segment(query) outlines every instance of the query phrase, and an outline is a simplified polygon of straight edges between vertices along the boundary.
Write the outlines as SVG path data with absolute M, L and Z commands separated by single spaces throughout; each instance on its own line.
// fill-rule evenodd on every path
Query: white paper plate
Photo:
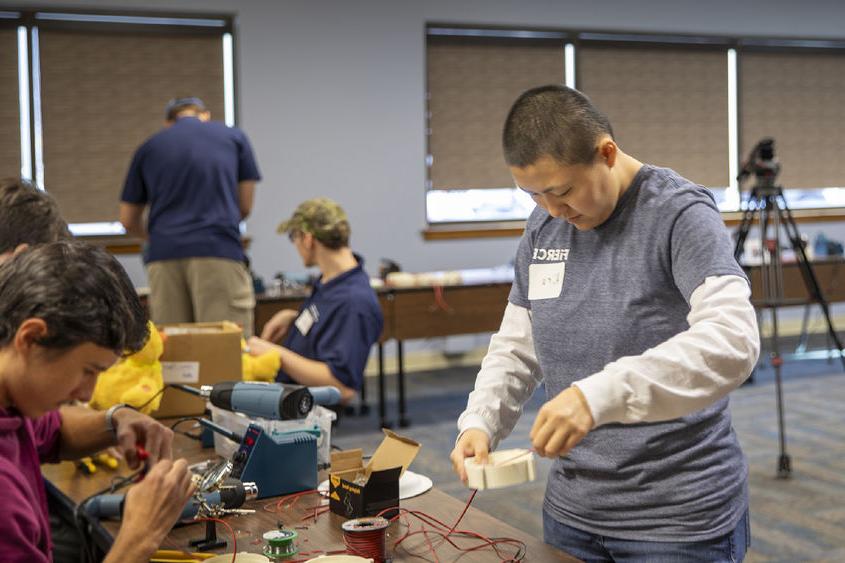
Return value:
M 404 474 L 400 477 L 399 486 L 400 500 L 411 498 L 427 492 L 434 485 L 429 477 L 406 470 Z M 329 482 L 326 480 L 319 484 L 318 489 L 323 495 L 328 495 L 329 487 Z

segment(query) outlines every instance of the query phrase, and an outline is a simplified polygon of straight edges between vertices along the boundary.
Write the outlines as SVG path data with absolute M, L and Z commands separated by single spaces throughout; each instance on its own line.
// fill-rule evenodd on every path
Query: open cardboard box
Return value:
M 385 509 L 399 507 L 399 478 L 416 456 L 421 446 L 415 441 L 397 434 L 387 429 L 383 429 L 385 436 L 368 463 L 364 466 L 362 450 L 358 449 L 332 452 L 329 486 L 330 510 L 347 518 L 357 518 L 365 516 L 373 516 Z M 382 515 L 389 518 L 397 513 L 394 509 Z
M 235 323 L 225 322 L 186 323 L 162 325 L 157 328 L 164 334 L 164 352 L 161 359 L 164 384 L 179 383 L 197 387 L 224 381 L 238 381 L 242 379 L 241 341 L 243 332 Z M 205 409 L 205 400 L 177 389 L 169 388 L 164 392 L 159 409 L 152 414 L 157 418 L 180 416 L 201 415 Z

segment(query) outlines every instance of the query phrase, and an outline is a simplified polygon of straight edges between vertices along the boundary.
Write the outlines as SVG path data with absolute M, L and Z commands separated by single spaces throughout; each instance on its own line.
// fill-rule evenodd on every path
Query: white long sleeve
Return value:
M 687 318 L 690 328 L 638 356 L 625 357 L 609 364 L 601 371 L 575 383 L 586 397 L 596 426 L 613 422 L 629 423 L 672 419 L 706 407 L 740 385 L 751 372 L 758 358 L 760 345 L 755 311 L 749 300 L 750 290 L 746 281 L 738 276 L 708 277 L 690 296 L 691 309 Z M 492 338 L 466 409 L 458 419 L 459 433 L 471 428 L 480 428 L 490 436 L 492 447 L 509 434 L 521 414 L 523 407 L 542 378 L 534 350 L 530 310 L 508 303 L 500 329 Z
M 470 393 L 466 410 L 459 416 L 458 425 L 460 434 L 470 428 L 481 428 L 491 437 L 491 448 L 495 448 L 499 441 L 510 433 L 521 415 L 524 404 L 529 400 L 542 378 L 534 350 L 531 321 L 528 309 L 508 302 L 499 331 L 491 339 L 488 351 L 482 362 L 481 368 L 477 377 L 474 390 Z
M 755 312 L 750 302 L 750 289 L 746 280 L 738 276 L 716 276 L 707 278 L 692 294 L 690 300 L 691 309 L 687 317 L 690 328 L 637 356 L 624 357 L 609 364 L 601 371 L 574 383 L 583 392 L 590 407 L 596 426 L 614 422 L 628 423 L 667 420 L 686 415 L 709 405 L 740 385 L 750 374 L 758 358 L 760 343 Z

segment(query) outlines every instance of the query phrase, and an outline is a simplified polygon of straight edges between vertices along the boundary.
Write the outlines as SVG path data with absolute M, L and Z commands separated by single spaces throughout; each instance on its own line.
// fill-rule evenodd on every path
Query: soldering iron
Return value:
M 221 506 L 227 509 L 235 509 L 241 507 L 245 501 L 257 498 L 258 492 L 255 482 L 231 481 L 213 492 L 201 493 L 207 505 Z M 120 519 L 123 513 L 125 498 L 125 494 L 102 494 L 94 497 L 85 503 L 83 508 L 90 516 L 100 519 Z M 195 517 L 200 507 L 198 500 L 191 498 L 186 505 L 180 516 L 180 520 L 189 520 Z

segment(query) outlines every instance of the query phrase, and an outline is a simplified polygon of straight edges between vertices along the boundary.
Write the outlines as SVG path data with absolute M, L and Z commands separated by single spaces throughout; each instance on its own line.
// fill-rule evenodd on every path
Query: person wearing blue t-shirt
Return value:
M 239 225 L 251 212 L 255 186 L 260 176 L 249 141 L 241 130 L 210 120 L 210 115 L 200 98 L 181 98 L 170 101 L 166 109 L 166 127 L 142 144 L 135 154 L 130 165 L 121 197 L 120 220 L 129 234 L 146 240 L 145 260 L 150 286 L 150 312 L 155 323 L 234 321 L 242 326 L 246 335 L 252 334 L 254 301 L 252 282 L 241 241 Z M 148 206 L 149 210 L 146 226 L 142 216 Z
M 543 507 L 544 541 L 586 561 L 741 561 L 749 544 L 748 466 L 732 427 L 727 395 L 747 378 L 757 360 L 760 344 L 748 280 L 734 258 L 731 241 L 711 193 L 670 169 L 644 164 L 620 149 L 608 120 L 580 91 L 553 84 L 528 91 L 517 98 L 506 119 L 503 135 L 504 155 L 517 186 L 536 201 L 516 253 L 514 282 L 499 332 L 492 339 L 465 410 L 458 420 L 459 437 L 451 456 L 455 471 L 466 481 L 465 459 L 472 456 L 481 461 L 511 432 L 535 388 L 543 382 L 547 401 L 539 410 L 529 435 L 535 453 L 553 459 Z
M 363 259 L 349 248 L 350 227 L 346 214 L 337 203 L 327 198 L 315 198 L 299 205 L 292 217 L 279 226 L 278 233 L 287 233 L 306 267 L 318 266 L 321 276 L 314 285 L 312 293 L 299 310 L 282 310 L 264 325 L 261 336 L 249 339 L 250 354 L 259 355 L 271 350 L 277 351 L 282 362 L 276 381 L 291 382 L 309 386 L 334 386 L 340 390 L 342 403 L 348 403 L 362 387 L 364 369 L 372 346 L 379 339 L 383 326 L 383 316 L 377 298 L 363 267 Z

